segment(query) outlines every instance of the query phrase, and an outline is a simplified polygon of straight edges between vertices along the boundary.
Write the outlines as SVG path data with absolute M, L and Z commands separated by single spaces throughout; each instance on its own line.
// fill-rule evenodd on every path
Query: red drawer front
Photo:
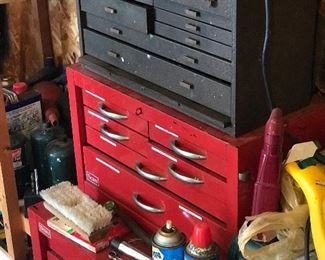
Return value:
M 142 112 L 142 108 L 140 106 L 135 110 L 125 102 L 125 100 L 122 96 L 118 96 L 118 91 L 116 96 L 114 97 L 110 95 L 110 88 L 104 85 L 99 86 L 99 83 L 90 86 L 88 84 L 86 89 L 83 90 L 83 103 L 96 111 L 100 114 L 104 116 L 114 120 L 142 134 L 143 135 L 148 136 L 148 122 L 139 116 Z M 139 106 L 141 104 L 139 101 Z
M 85 169 L 87 174 L 91 174 L 93 178 L 97 181 L 97 186 L 116 198 L 118 197 L 122 203 L 138 213 L 158 226 L 162 226 L 167 219 L 171 219 L 175 224 L 181 230 L 189 236 L 192 232 L 195 223 L 202 221 L 206 221 L 210 226 L 213 238 L 222 248 L 226 248 L 233 234 L 227 232 L 225 223 L 211 217 L 209 217 L 199 210 L 191 206 L 172 194 L 157 187 L 144 180 L 142 180 L 129 170 L 117 162 L 100 153 L 94 149 L 89 147 L 84 147 L 84 153 Z
M 99 132 L 95 130 L 88 126 L 86 126 L 86 130 L 87 142 L 92 145 L 96 147 L 110 156 L 115 158 L 119 161 L 128 166 L 132 168 L 134 168 L 135 164 L 135 162 L 145 160 L 146 158 L 125 146 L 117 142 L 111 140 Z
M 59 256 L 53 251 L 49 250 L 48 252 L 47 250 L 47 260 L 62 260 L 63 258 Z
M 227 202 L 236 198 L 237 193 L 228 187 L 228 185 L 223 177 L 208 173 L 206 169 L 201 169 L 195 166 L 191 163 L 181 159 L 173 155 L 172 152 L 156 144 L 150 144 L 150 151 L 147 162 L 141 163 L 143 172 L 151 174 L 149 169 L 147 166 L 156 165 L 155 171 L 153 171 L 153 176 L 157 173 L 161 176 L 166 177 L 166 181 L 162 181 L 156 182 L 159 184 L 193 204 L 198 206 L 209 213 L 228 224 L 234 219 L 237 218 L 237 210 L 230 208 Z M 141 176 L 141 171 L 137 170 Z
M 227 157 L 227 145 L 223 144 L 215 147 L 215 150 L 212 151 L 207 149 L 212 138 L 208 138 L 202 137 L 202 141 L 199 136 L 197 136 L 193 133 L 194 138 L 186 138 L 190 133 L 186 132 L 187 129 L 177 132 L 172 129 L 173 125 L 169 126 L 168 127 L 150 122 L 149 125 L 149 138 L 154 141 L 172 150 L 174 154 L 177 154 L 182 157 L 190 160 L 204 167 L 225 177 L 229 177 L 227 169 L 227 164 L 229 160 Z M 176 149 L 180 152 L 175 152 Z M 236 162 L 229 162 L 232 163 L 238 163 Z
M 85 121 L 87 125 L 100 132 L 101 136 L 102 136 L 114 143 L 120 143 L 128 147 L 133 150 L 146 156 L 148 150 L 146 145 L 148 142 L 148 138 L 143 136 L 136 132 L 108 118 L 103 116 L 97 112 L 85 106 L 84 109 Z

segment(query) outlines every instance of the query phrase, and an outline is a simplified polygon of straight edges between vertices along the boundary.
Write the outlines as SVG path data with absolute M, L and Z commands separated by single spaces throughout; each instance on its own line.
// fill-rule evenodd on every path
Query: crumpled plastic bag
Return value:
M 262 260 L 294 259 L 302 255 L 304 250 L 304 228 L 309 215 L 308 206 L 305 204 L 296 207 L 292 211 L 284 212 L 266 212 L 256 216 L 247 217 L 245 222 L 239 232 L 238 241 L 238 245 L 241 252 L 245 259 Z M 267 243 L 273 241 L 276 237 L 278 241 L 268 244 L 258 249 L 251 249 L 245 246 L 252 239 L 260 240 L 260 236 L 262 234 L 263 242 Z

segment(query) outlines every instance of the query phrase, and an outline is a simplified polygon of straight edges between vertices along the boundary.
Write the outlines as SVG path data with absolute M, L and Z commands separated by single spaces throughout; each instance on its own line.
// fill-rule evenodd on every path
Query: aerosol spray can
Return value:
M 212 241 L 211 234 L 211 232 L 206 222 L 201 222 L 197 224 L 196 224 L 193 232 L 189 242 L 186 247 L 184 260 L 218 260 L 219 258 L 219 251 L 218 247 L 216 243 Z
M 185 240 L 185 234 L 181 233 L 173 226 L 171 221 L 167 220 L 166 224 L 154 235 L 152 243 L 152 260 L 160 260 L 162 259 L 167 260 L 179 260 L 184 258 Z

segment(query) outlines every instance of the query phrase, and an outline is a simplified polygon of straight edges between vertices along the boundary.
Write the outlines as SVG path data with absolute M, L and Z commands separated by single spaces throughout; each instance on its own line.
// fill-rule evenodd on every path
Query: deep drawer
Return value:
M 152 82 L 182 96 L 219 112 L 230 117 L 231 90 L 230 86 L 203 76 L 163 60 L 143 51 L 141 51 L 107 37 L 102 36 L 88 30 L 84 30 L 85 52 L 97 58 L 127 71 Z
M 141 5 L 132 3 L 122 0 L 98 0 L 94 1 L 90 0 L 80 0 L 81 6 L 82 11 L 88 12 L 100 17 L 113 21 L 117 23 L 122 24 L 136 30 L 146 33 L 150 31 L 151 24 L 153 19 L 149 9 Z
M 132 150 L 145 156 L 147 156 L 147 152 L 148 150 L 146 145 L 148 141 L 147 137 L 145 137 L 130 129 L 114 121 L 107 118 L 92 110 L 87 107 L 84 108 L 85 121 L 88 126 L 95 130 L 98 141 L 104 142 L 107 146 L 111 146 L 115 148 L 122 146 L 126 146 Z M 93 145 L 97 145 L 96 141 Z M 119 156 L 123 156 L 121 153 Z
M 154 5 L 155 6 L 165 10 L 185 16 L 212 25 L 230 30 L 232 30 L 233 14 L 233 9 L 232 5 L 234 4 L 233 0 L 218 0 L 217 5 L 213 6 L 209 6 L 210 1 L 202 0 L 155 0 Z
M 219 28 L 202 22 L 179 15 L 157 8 L 155 10 L 155 19 L 158 21 L 181 29 L 210 39 L 227 45 L 232 47 L 233 43 L 233 39 L 232 32 L 225 30 Z
M 87 14 L 87 26 L 92 29 L 101 32 L 130 44 L 136 45 L 138 47 L 154 53 L 202 72 L 226 81 L 231 82 L 232 80 L 232 65 L 231 63 L 215 57 L 177 43 L 153 34 L 143 34 L 128 28 L 90 14 Z
M 157 123 L 149 122 L 149 138 L 157 143 L 162 145 L 168 148 L 174 152 L 174 154 L 186 159 L 188 159 L 228 179 L 228 172 L 227 168 L 228 164 L 235 164 L 236 162 L 231 162 L 227 156 L 227 145 L 221 143 L 213 148 L 215 149 L 210 149 L 211 144 L 207 144 L 212 140 L 203 137 L 197 136 L 192 132 L 185 133 L 186 131 L 190 131 L 190 129 L 172 129 L 175 127 L 171 124 L 167 124 L 160 123 L 158 118 Z M 199 140 L 198 143 L 194 141 Z
M 155 22 L 155 33 L 162 36 L 167 38 L 178 42 L 199 50 L 210 53 L 224 59 L 231 61 L 232 59 L 232 48 L 228 46 L 208 39 L 176 28 L 159 22 Z
M 229 242 L 231 238 L 231 234 L 227 232 L 227 228 L 226 224 L 206 215 L 198 209 L 183 201 L 179 198 L 168 192 L 156 187 L 148 182 L 140 179 L 123 166 L 101 154 L 92 148 L 84 147 L 84 158 L 86 171 L 97 178 L 98 187 L 110 195 L 119 199 L 122 203 L 152 222 L 154 224 L 160 226 L 164 225 L 167 219 L 171 219 L 179 229 L 189 236 L 192 233 L 194 224 L 200 221 L 204 221 L 208 223 L 211 229 L 213 239 L 223 248 L 227 248 Z
M 148 122 L 141 117 L 142 111 L 141 102 L 137 101 L 118 92 L 96 81 L 91 80 L 91 81 L 85 83 L 84 89 L 82 93 L 83 95 L 83 104 L 98 112 L 101 115 L 107 118 L 117 121 L 122 124 L 140 133 L 145 136 L 148 136 Z

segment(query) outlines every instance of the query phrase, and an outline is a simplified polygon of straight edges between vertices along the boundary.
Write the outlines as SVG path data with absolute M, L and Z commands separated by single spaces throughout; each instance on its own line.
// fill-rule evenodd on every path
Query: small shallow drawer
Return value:
M 122 0 L 98 0 L 94 1 L 90 0 L 81 0 L 81 7 L 82 11 L 88 12 L 100 17 L 113 21 L 117 23 L 122 24 L 133 29 L 146 33 L 150 32 L 150 26 L 152 23 L 152 16 L 149 9 L 148 9 L 142 5 L 132 3 Z
M 121 145 L 126 146 L 135 151 L 146 156 L 147 154 L 147 149 L 146 145 L 148 141 L 147 137 L 145 137 L 130 129 L 110 119 L 87 107 L 84 107 L 85 123 L 90 127 L 98 131 L 99 139 L 106 142 L 106 145 L 109 144 L 116 147 L 118 144 Z
M 226 153 L 227 149 L 226 145 L 221 143 L 213 149 L 207 149 L 211 144 L 210 138 L 196 135 L 195 132 L 191 132 L 191 129 L 179 128 L 175 125 L 171 124 L 166 125 L 166 124 L 153 123 L 149 122 L 149 138 L 155 142 L 164 146 L 173 151 L 173 154 L 192 161 L 192 162 L 200 165 L 210 170 L 223 177 L 228 178 L 227 164 L 229 160 Z M 230 162 L 231 164 L 236 162 Z
M 176 28 L 159 22 L 155 22 L 155 33 L 162 36 L 186 45 L 193 48 L 198 49 L 202 51 L 207 52 L 224 59 L 231 61 L 232 59 L 232 47 L 219 43 L 197 35 Z
M 205 211 L 217 218 L 230 225 L 230 222 L 235 219 L 231 214 L 234 212 L 234 209 L 230 209 L 227 202 L 232 199 L 236 199 L 237 194 L 227 183 L 225 178 L 196 165 L 188 161 L 180 159 L 180 157 L 176 156 L 170 151 L 156 144 L 151 143 L 149 154 L 147 161 L 138 161 L 138 164 L 135 169 L 139 176 L 150 181 L 153 181 L 193 204 L 198 206 Z
M 128 28 L 90 14 L 87 14 L 87 26 L 90 28 L 115 38 L 143 49 L 157 54 L 161 56 L 182 64 L 225 81 L 230 82 L 232 81 L 232 65 L 231 63 L 213 56 L 175 42 L 153 34 L 143 34 Z
M 202 22 L 179 15 L 157 8 L 155 11 L 155 19 L 158 21 L 183 30 L 190 32 L 194 34 L 199 35 L 224 44 L 232 47 L 233 43 L 232 32 L 225 30 L 219 28 Z
M 111 140 L 97 131 L 93 129 L 88 126 L 86 126 L 86 131 L 87 143 L 97 148 L 103 152 L 114 158 L 130 168 L 134 168 L 135 162 L 139 161 L 143 161 L 147 159 L 146 158 L 140 154 L 117 142 L 115 142 Z
M 210 227 L 213 239 L 223 248 L 227 247 L 232 235 L 228 233 L 226 224 L 203 213 L 203 212 L 170 193 L 138 177 L 132 172 L 115 161 L 103 155 L 94 149 L 88 147 L 84 147 L 84 152 L 85 170 L 97 179 L 97 186 L 101 189 L 114 197 L 117 197 L 122 203 L 141 215 L 146 219 L 151 220 L 152 223 L 162 227 L 167 219 L 171 219 L 176 226 L 183 232 L 190 236 L 193 230 L 194 224 L 203 221 L 207 222 Z
M 108 87 L 103 84 L 96 82 L 91 82 L 95 84 L 87 84 L 82 93 L 83 95 L 83 104 L 87 106 L 95 111 L 100 115 L 106 118 L 114 120 L 140 133 L 145 136 L 148 136 L 148 122 L 139 116 L 142 114 L 142 108 L 141 103 L 131 98 L 125 98 L 123 94 L 119 92 L 114 91 Z
M 184 97 L 219 112 L 224 115 L 230 116 L 231 90 L 230 85 L 224 83 L 216 80 L 211 79 L 202 75 L 186 69 L 150 54 L 147 52 L 136 49 L 112 39 L 84 29 L 84 34 L 85 52 L 99 59 L 129 72 L 154 83 Z
M 155 0 L 154 5 L 159 8 L 191 18 L 212 25 L 230 30 L 232 30 L 233 16 L 233 10 L 234 0 L 218 0 L 212 1 L 200 0 Z M 210 5 L 213 2 L 216 4 Z

